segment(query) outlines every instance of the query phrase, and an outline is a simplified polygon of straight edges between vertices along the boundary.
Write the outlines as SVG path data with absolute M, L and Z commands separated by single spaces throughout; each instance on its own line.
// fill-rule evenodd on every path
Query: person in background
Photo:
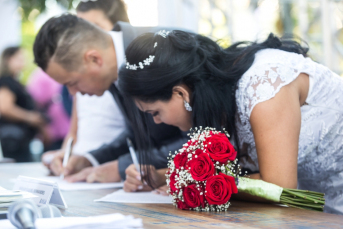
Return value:
M 73 137 L 74 141 L 73 151 L 73 155 L 78 155 L 82 156 L 93 150 L 100 148 L 103 144 L 108 144 L 118 137 L 125 129 L 125 122 L 121 115 L 118 115 L 120 111 L 116 102 L 109 91 L 105 91 L 102 96 L 91 95 L 83 95 L 79 92 L 77 92 L 73 102 L 70 128 L 63 145 L 65 145 L 69 137 Z M 111 31 L 116 23 L 120 21 L 129 23 L 129 21 L 124 2 L 121 0 L 100 0 L 96 1 L 80 2 L 76 9 L 78 17 L 82 18 L 94 24 L 107 31 Z M 42 159 L 43 163 L 51 169 L 54 174 L 58 174 L 60 167 L 60 159 L 64 154 L 64 146 L 60 150 L 50 151 L 44 154 Z M 113 165 L 107 164 L 102 167 L 94 168 L 88 179 L 90 182 L 97 169 L 101 170 Z M 57 158 L 48 163 L 52 155 L 55 155 Z M 108 179 L 102 179 L 103 183 Z M 109 176 L 114 174 L 108 173 Z
M 119 21 L 124 22 L 130 22 L 128 16 L 125 3 L 121 0 L 98 0 L 96 1 L 80 2 L 76 9 L 78 17 L 82 18 L 98 26 L 106 31 L 111 31 L 116 23 Z
M 49 119 L 49 123 L 46 127 L 46 132 L 48 136 L 48 140 L 45 145 L 45 149 L 60 149 L 64 138 L 67 134 L 69 129 L 69 124 L 70 120 L 63 107 L 61 96 L 62 85 L 51 79 L 45 72 L 38 68 L 33 73 L 30 77 L 30 80 L 27 85 L 27 90 L 34 100 L 38 109 L 45 114 L 46 114 Z
M 32 160 L 29 145 L 34 136 L 40 131 L 44 134 L 44 127 L 46 123 L 44 116 L 39 112 L 35 110 L 34 102 L 31 96 L 27 92 L 22 84 L 17 80 L 25 65 L 25 60 L 23 52 L 19 46 L 6 48 L 3 52 L 1 57 L 0 78 L 0 139 L 4 156 L 9 158 L 13 158 L 18 162 L 28 162 Z

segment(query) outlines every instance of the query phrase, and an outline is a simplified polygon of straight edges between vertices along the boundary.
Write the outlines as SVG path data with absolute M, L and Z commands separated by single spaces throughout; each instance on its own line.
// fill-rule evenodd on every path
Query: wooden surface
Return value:
M 343 216 L 284 207 L 275 205 L 235 201 L 231 201 L 231 206 L 228 212 L 220 213 L 195 212 L 175 209 L 172 205 L 164 204 L 136 204 L 106 203 L 94 202 L 93 200 L 101 197 L 114 191 L 116 189 L 102 189 L 104 190 L 81 191 L 61 191 L 69 207 L 67 210 L 62 211 L 64 216 L 88 216 L 114 213 L 118 212 L 127 215 L 132 215 L 143 220 L 145 228 L 230 228 L 329 228 L 343 228 Z M 35 177 L 45 175 L 49 172 L 39 163 L 24 163 L 20 164 L 0 164 L 0 186 L 10 189 L 14 186 L 9 180 L 15 178 L 20 175 Z

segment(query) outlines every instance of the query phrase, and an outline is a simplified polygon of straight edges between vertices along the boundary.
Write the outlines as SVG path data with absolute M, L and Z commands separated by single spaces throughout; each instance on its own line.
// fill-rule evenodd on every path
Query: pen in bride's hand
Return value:
M 64 178 L 64 172 L 66 167 L 68 163 L 68 162 L 72 149 L 73 138 L 71 137 L 70 137 L 67 142 L 65 151 L 62 164 L 63 168 L 63 172 L 61 173 L 60 178 L 61 179 L 63 180 Z
M 135 150 L 134 149 L 133 145 L 130 139 L 128 138 L 126 138 L 128 147 L 129 147 L 129 149 L 132 159 L 137 171 L 140 173 L 140 169 L 138 160 L 136 154 Z

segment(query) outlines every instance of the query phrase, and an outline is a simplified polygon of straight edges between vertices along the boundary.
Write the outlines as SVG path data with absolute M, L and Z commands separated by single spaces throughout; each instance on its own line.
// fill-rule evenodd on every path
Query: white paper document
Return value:
M 172 197 L 170 196 L 164 196 L 150 192 L 126 192 L 123 190 L 118 190 L 99 199 L 95 200 L 97 202 L 107 202 L 128 203 L 140 203 L 159 204 L 172 204 Z
M 109 183 L 94 183 L 80 182 L 70 183 L 64 180 L 62 180 L 58 177 L 54 176 L 47 176 L 43 177 L 37 177 L 36 179 L 57 183 L 60 190 L 67 191 L 86 190 L 109 189 L 107 188 L 122 188 L 123 186 L 123 182 Z
M 22 191 L 17 191 L 7 190 L 1 187 L 0 188 L 0 214 L 6 214 L 8 211 L 8 207 L 13 204 L 13 202 L 18 200 L 21 199 L 33 199 L 38 197 L 28 192 Z
M 73 217 L 51 218 L 38 218 L 35 223 L 36 229 L 86 229 L 91 228 L 103 229 L 130 228 L 142 228 L 143 226 L 142 219 L 136 218 L 132 216 L 127 216 L 117 213 L 116 214 L 112 214 L 90 217 Z M 0 220 L 0 229 L 17 229 L 10 222 L 9 220 Z

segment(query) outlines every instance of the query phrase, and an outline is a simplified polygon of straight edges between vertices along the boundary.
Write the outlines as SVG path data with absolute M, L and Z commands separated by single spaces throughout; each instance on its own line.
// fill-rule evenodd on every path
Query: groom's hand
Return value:
M 70 157 L 67 165 L 66 168 L 63 168 L 63 158 L 64 154 L 59 154 L 58 156 L 54 157 L 53 161 L 51 163 L 50 168 L 53 173 L 53 174 L 58 176 L 62 174 L 62 173 L 66 176 L 76 173 L 87 167 L 93 166 L 92 165 L 86 157 L 81 156 L 77 155 L 73 155 Z
M 121 180 L 118 168 L 118 161 L 116 160 L 117 161 L 108 162 L 101 165 L 97 167 L 91 167 L 82 169 L 81 171 L 75 174 L 66 177 L 65 180 L 69 182 L 72 182 L 85 181 L 89 183 L 99 182 L 102 183 L 118 182 Z

